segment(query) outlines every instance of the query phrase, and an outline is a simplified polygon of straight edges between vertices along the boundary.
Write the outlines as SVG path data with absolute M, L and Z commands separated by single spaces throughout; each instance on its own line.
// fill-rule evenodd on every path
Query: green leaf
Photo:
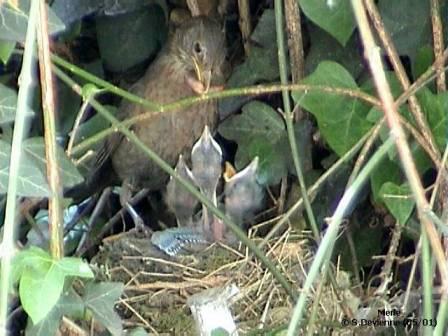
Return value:
M 58 146 L 57 151 L 59 168 L 59 172 L 62 185 L 67 188 L 74 186 L 82 182 L 83 178 L 69 158 L 66 155 L 63 149 Z M 39 137 L 40 138 L 31 138 L 24 141 L 24 151 L 34 162 L 35 166 L 41 170 L 42 174 L 46 174 L 46 165 L 45 148 L 44 139 Z
M 383 185 L 387 182 L 391 182 L 397 184 L 401 182 L 402 178 L 400 167 L 395 161 L 384 158 L 381 162 L 374 170 L 371 175 L 370 180 L 373 197 L 374 201 L 377 202 L 383 201 L 382 200 L 380 191 Z
M 32 265 L 24 268 L 20 279 L 19 290 L 21 302 L 24 309 L 35 324 L 39 323 L 51 310 L 58 301 L 63 289 L 65 275 L 56 265 L 48 254 L 47 258 L 33 258 L 36 262 Z
M 32 197 L 48 197 L 50 192 L 46 179 L 41 171 L 37 166 L 33 159 L 23 152 L 22 155 L 19 171 L 17 191 L 18 195 Z M 11 145 L 3 140 L 0 140 L 0 194 L 3 194 L 7 192 L 8 185 Z
M 81 259 L 72 257 L 64 257 L 58 261 L 56 266 L 60 268 L 62 273 L 66 276 L 75 276 L 87 278 L 93 278 L 94 275 L 88 264 Z
M 286 155 L 284 146 L 280 146 L 282 140 L 286 135 L 284 122 L 278 113 L 273 110 L 269 105 L 256 101 L 252 101 L 244 106 L 240 115 L 233 116 L 222 123 L 219 128 L 219 132 L 225 137 L 238 143 L 238 148 L 235 165 L 238 170 L 244 167 L 257 155 L 260 160 L 258 175 L 260 183 L 275 184 L 287 173 Z
M 98 17 L 96 29 L 99 48 L 103 60 L 108 69 L 118 72 L 125 70 L 155 55 L 166 38 L 165 19 L 162 9 L 158 6 L 152 6 L 143 10 L 132 12 L 118 16 L 110 17 L 106 16 Z
M 0 85 L 0 125 L 3 124 L 13 122 L 15 118 L 15 114 L 17 105 L 17 96 L 16 91 L 1 84 Z
M 353 146 L 371 128 L 371 124 L 365 119 L 370 107 L 359 100 L 336 94 L 325 92 L 311 91 L 309 92 L 293 92 L 292 96 L 295 102 L 312 113 L 316 117 L 320 131 L 325 139 L 333 150 L 340 156 L 341 156 Z M 345 88 L 357 90 L 358 86 L 350 74 L 340 65 L 336 63 L 327 61 L 321 63 L 313 73 L 302 81 L 303 84 L 319 85 L 323 85 L 335 88 Z
M 251 36 L 251 40 L 257 43 L 252 47 L 249 55 L 243 63 L 235 68 L 227 83 L 229 87 L 243 86 L 253 84 L 262 81 L 270 81 L 279 77 L 278 62 L 277 48 L 275 43 L 272 42 L 276 40 L 275 21 L 275 17 L 273 9 L 266 9 L 263 13 L 254 31 Z
M 348 41 L 355 28 L 355 22 L 351 7 L 350 0 L 300 0 L 299 3 L 303 11 L 308 18 L 339 41 L 343 46 Z
M 431 46 L 429 45 L 425 45 L 418 49 L 416 56 L 412 65 L 413 73 L 413 77 L 416 78 L 420 77 L 434 62 L 434 52 Z M 428 83 L 428 85 L 430 84 L 432 83 Z
M 226 86 L 230 88 L 246 86 L 265 81 L 273 81 L 279 77 L 278 60 L 277 48 L 275 42 L 276 38 L 275 25 L 275 16 L 273 10 L 267 8 L 263 13 L 251 37 L 255 44 L 251 47 L 251 51 L 243 63 L 235 67 L 228 81 Z M 247 97 L 233 97 L 219 100 L 219 112 L 221 119 L 225 119 L 232 111 L 236 111 L 247 101 Z
M 417 96 L 429 125 L 439 150 L 444 151 L 447 141 L 448 131 L 448 93 L 444 92 L 437 95 L 433 94 L 429 89 L 425 88 L 420 90 Z
M 432 41 L 431 36 L 430 3 L 426 1 L 416 0 L 380 0 L 378 3 L 378 9 L 383 19 L 386 30 L 390 35 L 397 50 L 400 55 L 407 55 L 413 60 L 418 50 L 422 45 L 431 44 Z
M 16 43 L 17 42 L 11 41 L 0 40 L 0 60 L 5 64 L 9 61 L 10 57 L 12 54 L 14 50 Z
M 0 15 L 2 19 L 0 23 L 0 39 L 11 41 L 23 42 L 25 38 L 28 20 L 28 14 L 30 6 L 30 0 L 21 0 L 19 3 L 19 11 L 6 4 L 0 5 Z M 60 20 L 54 13 L 51 8 L 47 4 L 48 16 L 48 28 L 51 35 L 62 31 L 65 29 L 65 25 Z
M 227 121 L 220 125 L 219 131 L 224 136 L 239 143 L 248 142 L 252 142 L 248 135 L 252 136 L 257 135 L 265 138 L 272 142 L 279 141 L 285 131 L 284 123 L 280 115 L 276 112 L 268 105 L 259 101 L 252 101 L 244 106 L 242 110 L 242 114 L 237 116 L 230 121 Z
M 67 316 L 73 319 L 81 319 L 84 314 L 84 304 L 80 297 L 71 288 L 70 290 L 62 294 L 57 303 L 50 312 L 43 320 L 36 324 L 33 324 L 29 318 L 26 330 L 26 336 L 42 336 L 55 335 L 60 323 L 62 316 Z
M 381 254 L 384 248 L 384 229 L 379 225 L 370 227 L 367 225 L 354 225 L 351 229 L 352 240 L 353 240 L 355 246 L 355 250 L 359 267 L 369 267 L 376 263 L 376 261 L 372 259 L 372 256 Z M 340 254 L 341 266 L 345 269 L 353 269 L 353 255 L 350 247 L 344 239 L 340 239 L 337 244 L 336 255 Z
M 275 18 L 275 14 L 273 9 L 267 9 L 263 11 L 263 12 L 251 36 L 251 40 L 260 46 L 264 48 L 269 48 L 276 47 L 275 43 L 272 42 L 276 40 L 276 33 Z
M 149 336 L 149 335 L 144 328 L 140 327 L 133 329 L 130 331 L 126 331 L 126 336 Z
M 394 217 L 400 224 L 404 225 L 409 218 L 413 210 L 415 203 L 409 186 L 407 183 L 400 185 L 395 184 L 391 182 L 386 182 L 382 187 L 380 191 L 381 198 L 388 209 Z
M 360 56 L 359 47 L 360 42 L 357 34 L 353 34 L 347 43 L 345 47 L 340 45 L 339 43 L 326 32 L 314 25 L 309 25 L 308 29 L 311 42 L 311 44 L 305 60 L 305 73 L 310 73 L 323 61 L 333 61 L 340 64 L 349 71 L 352 76 L 356 78 L 363 71 L 365 67 Z
M 13 274 L 16 279 L 20 278 L 19 287 L 20 299 L 25 310 L 32 320 L 34 327 L 40 323 L 59 301 L 60 306 L 58 311 L 61 311 L 65 296 L 61 296 L 66 276 L 78 276 L 88 278 L 92 278 L 93 274 L 88 265 L 80 259 L 68 257 L 63 258 L 59 260 L 55 260 L 45 251 L 39 248 L 31 247 L 15 256 L 13 263 Z M 46 329 L 54 326 L 54 319 L 61 318 L 56 315 L 52 316 L 48 316 L 49 320 L 37 326 L 36 332 L 42 328 Z M 66 306 L 63 311 L 68 311 Z M 68 307 L 70 308 L 73 313 L 73 307 Z
M 86 287 L 85 302 L 86 307 L 90 309 L 96 320 L 109 330 L 112 335 L 122 335 L 122 325 L 121 320 L 117 313 L 114 310 L 115 303 L 121 295 L 125 286 L 120 283 L 112 283 L 102 282 L 100 283 L 91 283 Z
M 212 329 L 211 336 L 230 336 L 229 332 L 228 332 L 224 329 L 220 327 L 221 328 L 217 328 L 213 330 Z

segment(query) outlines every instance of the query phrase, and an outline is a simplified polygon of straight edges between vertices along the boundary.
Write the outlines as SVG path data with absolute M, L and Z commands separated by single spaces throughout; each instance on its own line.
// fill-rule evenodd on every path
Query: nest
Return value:
M 93 261 L 100 265 L 99 280 L 125 282 L 125 292 L 118 306 L 118 310 L 126 328 L 144 327 L 149 333 L 176 335 L 196 335 L 194 321 L 186 302 L 188 297 L 209 288 L 223 287 L 234 283 L 241 291 L 230 307 L 239 331 L 243 334 L 250 330 L 259 329 L 270 329 L 283 326 L 289 322 L 293 307 L 293 303 L 283 289 L 261 262 L 255 258 L 245 246 L 232 246 L 216 243 L 202 250 L 172 258 L 166 255 L 151 245 L 148 237 L 140 237 L 133 231 L 106 239 L 100 251 Z M 262 249 L 295 288 L 299 289 L 304 280 L 312 254 L 309 247 L 309 240 L 303 235 L 294 234 L 291 230 L 287 230 L 282 235 L 264 243 Z M 322 308 L 333 319 L 338 310 L 336 297 L 331 293 L 325 293 L 322 297 L 326 300 Z M 256 244 L 261 244 L 263 239 L 257 238 L 257 227 L 248 233 Z

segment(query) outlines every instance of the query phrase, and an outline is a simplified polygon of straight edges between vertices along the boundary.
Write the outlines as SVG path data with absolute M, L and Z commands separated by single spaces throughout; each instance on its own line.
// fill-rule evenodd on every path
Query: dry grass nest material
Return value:
M 103 246 L 93 261 L 99 268 L 99 279 L 105 281 L 116 281 L 125 283 L 125 292 L 119 304 L 119 311 L 126 328 L 143 327 L 150 333 L 176 335 L 196 335 L 194 322 L 186 302 L 188 297 L 209 288 L 222 287 L 232 283 L 236 284 L 240 291 L 230 308 L 241 333 L 258 328 L 270 328 L 283 325 L 289 321 L 293 306 L 291 300 L 272 275 L 244 246 L 229 246 L 216 243 L 198 252 L 173 257 L 169 257 L 151 245 L 148 237 L 138 237 L 137 233 L 129 232 L 105 240 Z M 288 230 L 280 236 L 269 241 L 263 246 L 262 250 L 297 289 L 301 288 L 312 254 L 306 237 Z M 337 306 L 337 299 L 332 295 L 324 294 L 327 313 L 333 314 L 338 308 L 331 309 L 331 305 Z M 259 227 L 254 227 L 248 234 L 258 245 L 263 240 L 256 238 Z

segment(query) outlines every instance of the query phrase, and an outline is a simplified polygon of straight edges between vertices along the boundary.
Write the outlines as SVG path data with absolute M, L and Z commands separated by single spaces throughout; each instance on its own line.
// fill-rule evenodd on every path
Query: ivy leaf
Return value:
M 418 0 L 380 0 L 378 3 L 378 9 L 383 19 L 386 31 L 388 31 L 400 55 L 408 55 L 413 61 L 418 50 L 422 45 L 431 44 L 432 40 L 431 34 L 430 7 L 429 2 Z
M 23 152 L 19 169 L 18 184 L 17 194 L 21 196 L 34 197 L 48 197 L 50 192 L 47 181 L 43 173 L 37 166 L 33 159 Z M 8 186 L 9 169 L 11 149 L 11 145 L 8 143 L 0 139 L 0 194 L 6 194 Z
M 398 184 L 401 180 L 401 173 L 400 166 L 394 161 L 385 158 L 381 162 L 373 171 L 370 178 L 370 182 L 374 201 L 377 202 L 383 201 L 382 200 L 380 191 L 383 185 L 387 182 Z
M 122 283 L 110 283 L 103 282 L 99 283 L 91 283 L 86 287 L 85 302 L 86 307 L 90 310 L 97 321 L 107 328 L 112 335 L 122 335 L 122 325 L 121 320 L 117 313 L 114 310 L 115 303 L 119 298 L 123 292 L 124 286 Z
M 2 64 L 7 64 L 14 50 L 16 43 L 17 42 L 11 41 L 0 40 L 0 60 L 4 63 Z
M 57 267 L 67 276 L 76 276 L 86 278 L 93 278 L 94 274 L 86 262 L 79 258 L 70 257 L 66 257 L 61 259 L 57 263 Z
M 93 274 L 88 265 L 80 259 L 72 258 L 63 258 L 59 260 L 55 260 L 45 251 L 39 248 L 33 247 L 19 253 L 14 259 L 13 275 L 15 279 L 20 278 L 19 283 L 19 290 L 21 302 L 24 309 L 30 317 L 35 325 L 44 319 L 60 299 L 64 285 L 65 277 L 70 276 L 78 276 L 88 278 L 92 278 Z
M 276 43 L 272 43 L 276 38 L 274 10 L 266 9 L 263 13 L 254 31 L 251 36 L 251 40 L 255 42 L 251 49 L 250 53 L 243 63 L 235 67 L 227 83 L 227 87 L 232 88 L 246 86 L 265 81 L 273 81 L 279 77 L 278 58 Z M 247 101 L 247 97 L 233 97 L 231 98 L 222 99 L 218 101 L 220 119 L 225 119 L 232 112 L 237 110 Z
M 25 334 L 28 336 L 42 336 L 55 335 L 57 330 L 59 327 L 62 316 L 68 316 L 72 318 L 82 319 L 84 312 L 84 306 L 80 297 L 72 290 L 70 290 L 62 295 L 57 303 L 50 312 L 43 320 L 36 324 L 32 323 L 31 319 L 28 320 Z
M 213 329 L 211 333 L 211 336 L 230 336 L 230 333 L 225 330 L 225 329 L 220 327 L 220 328 Z
M 351 6 L 350 0 L 300 0 L 299 3 L 303 11 L 307 17 L 321 28 L 333 36 L 341 45 L 345 45 L 354 31 L 356 25 Z
M 15 118 L 15 114 L 17 105 L 17 96 L 16 91 L 1 84 L 0 85 L 0 125 L 3 124 L 13 122 Z
M 61 179 L 62 186 L 66 188 L 69 188 L 78 184 L 82 182 L 83 178 L 69 158 L 66 155 L 64 151 L 61 147 L 57 146 L 57 151 L 59 168 L 59 172 Z M 40 137 L 36 138 L 31 138 L 24 141 L 24 152 L 28 155 L 26 156 L 33 160 L 35 166 L 39 168 L 42 174 L 46 174 L 46 163 L 45 148 L 44 139 Z
M 0 7 L 0 15 L 2 19 L 0 23 L 0 39 L 17 42 L 23 42 L 25 38 L 28 20 L 28 16 L 30 5 L 30 0 L 20 0 L 18 10 L 8 5 L 4 4 Z M 48 28 L 50 34 L 55 34 L 64 30 L 65 26 L 54 13 L 51 8 L 47 4 L 48 18 Z
M 219 127 L 219 131 L 225 138 L 238 142 L 238 148 L 235 165 L 238 170 L 242 169 L 257 155 L 260 161 L 258 175 L 260 183 L 275 184 L 287 173 L 287 163 L 285 157 L 286 154 L 281 141 L 286 135 L 284 122 L 280 115 L 268 105 L 258 101 L 253 101 L 244 106 L 240 115 L 236 115 L 223 122 Z
M 56 267 L 51 257 L 48 255 L 44 258 L 34 258 L 35 262 L 32 266 L 26 267 L 24 268 L 20 279 L 19 290 L 21 302 L 24 309 L 35 324 L 39 323 L 44 318 L 45 318 L 57 302 L 62 292 L 64 283 L 65 275 L 58 267 Z
M 371 128 L 371 124 L 366 119 L 369 110 L 368 106 L 359 100 L 336 94 L 325 92 L 312 91 L 308 92 L 293 92 L 292 96 L 295 102 L 312 113 L 316 117 L 320 131 L 325 139 L 333 150 L 340 156 L 341 156 L 353 146 Z M 340 65 L 334 62 L 325 61 L 320 64 L 314 72 L 302 81 L 303 84 L 319 85 L 323 85 L 335 88 L 345 88 L 357 90 L 358 86 L 347 70 Z
M 429 126 L 431 130 L 438 148 L 443 151 L 445 147 L 447 142 L 448 130 L 448 117 L 447 113 L 448 109 L 448 93 L 433 94 L 429 89 L 423 88 L 418 94 L 418 98 L 421 105 Z
M 315 70 L 319 63 L 323 61 L 332 61 L 340 64 L 349 71 L 352 76 L 356 78 L 364 70 L 365 66 L 362 61 L 362 56 L 359 50 L 360 41 L 357 34 L 353 34 L 345 46 L 341 46 L 330 34 L 314 25 L 310 24 L 308 28 L 311 44 L 305 60 L 305 73 L 308 74 Z
M 400 185 L 390 182 L 386 182 L 382 187 L 380 191 L 381 198 L 388 209 L 394 217 L 400 224 L 404 225 L 409 218 L 412 212 L 415 205 L 415 201 L 412 197 L 411 189 L 407 183 Z
M 118 72 L 123 71 L 155 55 L 160 48 L 164 41 L 167 33 L 164 14 L 161 8 L 155 5 L 141 10 L 127 13 L 119 16 L 109 17 L 108 16 L 98 17 L 96 23 L 96 29 L 99 49 L 103 60 L 108 69 Z

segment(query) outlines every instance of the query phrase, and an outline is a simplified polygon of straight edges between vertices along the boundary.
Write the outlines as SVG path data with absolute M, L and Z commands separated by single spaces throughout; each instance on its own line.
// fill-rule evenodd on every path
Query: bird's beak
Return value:
M 194 63 L 196 79 L 198 83 L 196 83 L 194 91 L 195 91 L 202 94 L 208 92 L 210 88 L 211 78 L 211 70 L 207 70 L 198 62 L 196 58 L 193 58 L 193 63 Z

